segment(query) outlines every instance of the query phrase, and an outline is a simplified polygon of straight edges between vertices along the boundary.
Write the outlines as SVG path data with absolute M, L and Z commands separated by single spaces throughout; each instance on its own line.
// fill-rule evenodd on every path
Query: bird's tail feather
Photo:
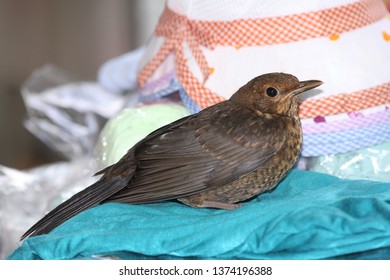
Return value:
M 22 240 L 30 236 L 34 236 L 48 233 L 56 227 L 79 213 L 100 203 L 126 186 L 128 178 L 120 176 L 115 176 L 111 178 L 103 178 L 70 198 L 58 206 L 41 219 L 22 235 L 21 240 Z

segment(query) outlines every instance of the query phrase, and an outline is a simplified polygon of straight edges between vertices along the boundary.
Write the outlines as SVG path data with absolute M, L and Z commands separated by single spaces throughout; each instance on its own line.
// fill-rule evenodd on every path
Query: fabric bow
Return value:
M 187 63 L 188 61 L 185 55 L 185 46 L 186 44 L 195 59 L 201 71 L 203 78 L 203 83 L 206 82 L 209 76 L 209 65 L 201 49 L 201 45 L 213 50 L 216 44 L 216 40 L 214 34 L 197 23 L 197 21 L 191 20 L 184 16 L 175 13 L 166 7 L 163 14 L 160 18 L 159 23 L 155 31 L 155 35 L 165 37 L 165 40 L 159 50 L 140 72 L 138 78 L 139 85 L 143 87 L 154 72 L 163 61 L 172 53 L 174 53 L 176 70 L 184 67 L 188 68 Z

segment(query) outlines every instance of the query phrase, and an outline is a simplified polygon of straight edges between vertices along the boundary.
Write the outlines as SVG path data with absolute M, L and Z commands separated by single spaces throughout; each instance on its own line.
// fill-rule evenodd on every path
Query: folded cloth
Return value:
M 115 58 L 109 60 L 103 64 L 100 68 L 98 72 L 98 80 L 102 87 L 106 90 L 112 93 L 121 93 L 127 91 L 132 90 L 136 88 L 136 79 L 137 65 L 144 53 L 144 46 L 139 48 Z
M 390 246 L 390 183 L 361 180 L 343 180 L 333 176 L 309 171 L 302 171 L 293 169 L 274 191 L 266 193 L 244 203 L 243 207 L 232 211 L 213 209 L 201 209 L 191 208 L 177 202 L 169 202 L 141 205 L 131 205 L 116 203 L 110 203 L 98 206 L 81 213 L 63 224 L 48 234 L 29 238 L 9 256 L 9 259 L 77 259 L 90 258 L 95 255 L 115 255 L 121 257 L 158 259 L 163 258 L 228 259 L 312 259 L 335 258 L 339 256 L 374 250 L 383 250 L 382 258 L 390 258 L 390 251 L 385 248 Z

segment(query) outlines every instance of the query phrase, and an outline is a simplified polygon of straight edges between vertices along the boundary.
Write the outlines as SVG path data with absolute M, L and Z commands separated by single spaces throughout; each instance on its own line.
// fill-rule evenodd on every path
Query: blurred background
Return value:
M 40 68 L 44 65 L 50 63 L 73 74 L 78 79 L 88 81 L 96 79 L 98 69 L 107 60 L 128 52 L 146 43 L 153 31 L 164 5 L 164 0 L 30 0 L 0 0 L 0 165 L 21 169 L 29 168 L 42 164 L 59 160 L 59 156 L 55 154 L 24 128 L 25 109 L 20 92 L 21 85 L 30 75 L 34 69 Z
M 99 68 L 103 63 L 112 58 L 130 51 L 147 42 L 153 31 L 164 5 L 164 0 L 30 0 L 0 0 L 0 164 L 19 169 L 24 169 L 59 160 L 59 156 L 55 154 L 24 128 L 23 123 L 25 115 L 25 109 L 20 93 L 21 86 L 34 69 L 40 68 L 47 63 L 51 63 L 71 73 L 81 80 L 95 80 Z M 384 0 L 389 7 L 390 0 Z

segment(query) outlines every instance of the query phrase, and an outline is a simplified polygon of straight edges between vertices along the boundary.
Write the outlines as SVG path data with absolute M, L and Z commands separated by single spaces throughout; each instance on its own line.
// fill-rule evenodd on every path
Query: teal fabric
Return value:
M 243 207 L 233 211 L 212 209 L 194 209 L 176 202 L 169 202 L 144 205 L 131 205 L 112 203 L 102 205 L 81 213 L 57 228 L 49 234 L 30 238 L 9 256 L 9 259 L 83 259 L 106 254 L 127 258 L 204 259 L 313 259 L 336 258 L 343 255 L 353 255 L 359 252 L 381 250 L 382 258 L 389 258 L 390 234 L 390 184 L 381 182 L 344 180 L 328 175 L 307 171 L 293 170 L 274 191 L 263 194 L 245 203 Z

